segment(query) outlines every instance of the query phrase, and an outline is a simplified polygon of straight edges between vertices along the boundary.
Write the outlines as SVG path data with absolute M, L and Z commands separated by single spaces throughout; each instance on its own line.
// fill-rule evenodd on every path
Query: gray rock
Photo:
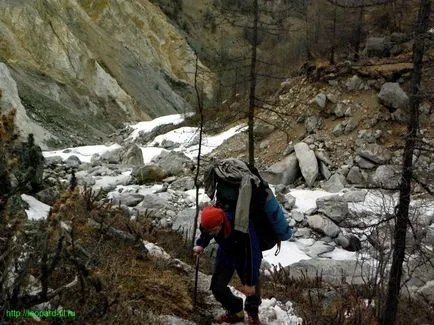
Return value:
M 148 194 L 143 196 L 143 200 L 136 207 L 136 209 L 140 212 L 144 212 L 148 209 L 152 209 L 157 210 L 157 209 L 172 210 L 174 209 L 174 206 L 163 196 L 158 196 L 166 193 L 162 193 L 160 194 Z
M 375 56 L 379 57 L 388 56 L 390 53 L 390 49 L 392 46 L 390 39 L 386 37 L 368 37 L 366 40 L 365 50 L 368 56 L 370 57 Z
M 118 164 L 120 163 L 122 158 L 123 148 L 117 148 L 117 149 L 109 151 L 104 152 L 101 156 L 102 161 L 113 164 Z
M 139 204 L 144 199 L 144 195 L 137 193 L 122 193 L 118 195 L 114 195 L 112 199 L 112 203 L 116 205 L 121 204 L 125 205 L 129 207 L 133 207 Z
M 335 104 L 336 102 L 337 104 L 337 100 L 338 100 L 336 95 L 331 93 L 328 93 L 326 96 L 327 98 L 330 102 Z
M 358 155 L 356 155 L 355 160 L 355 162 L 360 168 L 365 169 L 372 169 L 376 167 L 377 165 L 374 163 Z
M 158 165 L 169 175 L 173 175 L 178 176 L 190 173 L 193 171 L 194 167 L 193 161 L 188 157 L 184 153 L 175 151 L 168 152 L 163 152 L 158 155 L 151 160 Z
M 328 156 L 324 150 L 315 150 L 315 155 L 318 159 L 319 160 L 323 162 L 328 166 L 331 166 L 332 164 L 332 163 Z
M 335 137 L 336 135 L 336 137 L 341 135 L 344 134 L 345 130 L 345 128 L 346 124 L 344 122 L 340 122 L 342 123 L 339 123 L 334 127 L 332 132 Z
M 388 149 L 384 148 L 377 144 L 365 144 L 365 145 L 358 148 L 357 150 L 357 154 L 362 157 L 368 160 L 377 164 L 384 164 L 390 161 L 391 157 L 391 153 Z
M 316 95 L 316 96 L 313 100 L 313 101 L 320 109 L 324 109 L 326 105 L 327 101 L 327 96 L 325 94 L 321 93 L 320 93 Z
M 293 237 L 298 238 L 310 238 L 312 234 L 312 230 L 311 229 L 307 227 L 302 227 L 304 228 L 296 228 L 294 232 L 293 233 Z
M 307 185 L 310 187 L 314 184 L 319 172 L 318 167 L 318 163 L 314 151 L 311 150 L 306 143 L 300 142 L 295 145 L 296 158 L 297 157 L 299 163 L 300 169 L 305 180 Z
M 284 206 L 287 211 L 288 209 L 288 211 L 293 209 L 296 203 L 296 198 L 290 194 L 289 193 L 285 195 L 285 199 Z
M 361 243 L 358 237 L 357 237 L 353 235 L 343 235 L 341 232 L 338 237 L 334 241 L 338 244 L 343 248 L 349 251 L 359 251 L 361 248 Z
M 167 139 L 163 139 L 163 140 L 159 146 L 160 147 L 164 148 L 168 150 L 172 150 L 179 147 L 180 145 L 180 143 L 177 143 L 173 141 Z
M 316 200 L 316 204 L 319 212 L 324 214 L 336 223 L 339 224 L 347 219 L 349 212 L 348 208 L 348 204 L 346 201 L 342 200 L 340 196 L 334 195 L 335 196 L 323 197 Z
M 45 157 L 44 161 L 44 165 L 47 167 L 52 168 L 63 163 L 63 160 L 61 156 L 51 156 L 49 157 Z
M 432 304 L 433 302 L 434 304 L 434 280 L 432 280 L 428 282 L 423 286 L 417 290 L 418 294 L 422 295 L 428 301 Z
M 323 184 L 323 189 L 329 192 L 334 193 L 338 192 L 345 188 L 345 176 L 342 175 L 338 173 L 335 173 L 330 177 L 328 181 Z
M 397 189 L 399 185 L 400 181 L 400 176 L 399 171 L 395 166 L 389 165 L 380 165 L 376 170 L 373 176 L 373 180 L 375 185 L 380 186 L 387 189 Z
M 347 176 L 352 166 L 347 165 L 343 165 L 338 169 L 337 173 L 345 177 Z
M 364 179 L 359 167 L 355 166 L 353 166 L 350 170 L 346 178 L 347 182 L 351 184 L 362 184 L 364 183 Z
M 363 202 L 365 199 L 367 192 L 366 190 L 359 190 L 355 191 L 350 191 L 346 192 L 342 195 L 342 199 L 347 202 Z
M 190 190 L 195 188 L 194 179 L 190 176 L 186 176 L 184 177 L 183 177 L 174 181 L 174 182 L 170 184 L 169 189 L 174 190 L 181 191 L 185 191 Z
M 294 146 L 292 142 L 290 142 L 285 149 L 283 153 L 284 156 L 288 155 L 294 152 Z
M 318 116 L 314 115 L 307 117 L 304 123 L 306 131 L 309 134 L 313 133 L 320 129 L 322 125 L 322 119 Z
M 143 155 L 142 151 L 139 146 L 135 145 L 137 144 L 133 144 L 128 147 L 127 147 L 125 151 L 121 156 L 121 162 L 122 164 L 133 165 L 143 165 Z
M 292 210 L 294 211 L 291 211 L 291 217 L 297 222 L 302 222 L 304 219 L 304 214 L 301 212 L 296 210 Z
M 347 80 L 345 83 L 346 88 L 350 91 L 354 91 L 363 89 L 363 81 L 356 75 L 354 75 L 348 79 Z
M 71 155 L 66 159 L 65 164 L 68 168 L 76 168 L 81 164 L 81 160 L 76 156 L 75 155 Z
M 425 237 L 425 241 L 427 244 L 428 245 L 434 246 L 434 226 L 431 226 L 427 228 L 426 236 Z
M 291 275 L 297 278 L 311 277 L 315 278 L 316 275 L 321 274 L 322 278 L 333 283 L 340 285 L 342 278 L 346 283 L 359 284 L 365 284 L 367 279 L 372 274 L 373 270 L 367 264 L 362 267 L 360 261 L 356 261 L 342 260 L 344 261 L 325 259 L 311 259 L 309 260 L 303 260 L 293 264 L 287 268 L 291 271 Z
M 322 161 L 319 161 L 319 168 L 320 174 L 325 178 L 323 179 L 327 180 L 331 177 L 331 173 L 328 168 L 326 164 Z
M 334 110 L 334 114 L 338 117 L 344 117 L 345 115 L 346 107 L 342 104 L 344 103 L 337 103 L 337 104 Z
M 399 123 L 403 124 L 407 124 L 409 120 L 409 116 L 408 111 L 404 110 L 406 109 L 398 108 L 391 114 L 391 118 Z
M 57 187 L 53 186 L 42 190 L 35 194 L 35 197 L 40 201 L 50 206 L 54 204 L 56 200 L 60 199 L 60 193 Z
M 271 184 L 280 184 L 287 185 L 291 184 L 295 181 L 299 174 L 300 170 L 297 158 L 295 152 L 285 157 L 280 161 L 274 164 L 260 174 L 265 180 Z
M 143 184 L 152 183 L 156 182 L 161 181 L 167 176 L 166 172 L 160 167 L 156 165 L 152 164 L 148 164 L 150 165 L 140 166 L 142 167 L 137 167 L 132 171 L 131 176 L 135 178 L 138 185 L 139 184 Z
M 254 130 L 254 134 L 257 139 L 262 139 L 269 135 L 270 134 L 275 130 L 275 127 L 272 125 L 262 122 L 258 123 L 255 123 Z
M 321 215 L 317 214 L 309 216 L 308 215 L 307 221 L 310 228 L 320 233 L 330 237 L 333 238 L 337 237 L 338 235 L 341 231 L 341 229 L 329 219 Z
M 313 245 L 307 247 L 307 250 L 306 248 L 305 253 L 309 256 L 313 258 L 317 258 L 321 256 L 323 254 L 328 253 L 334 250 L 334 247 L 324 242 L 320 241 L 316 241 Z
M 344 133 L 347 134 L 351 133 L 353 131 L 357 128 L 358 124 L 354 119 L 351 119 L 347 121 L 345 126 Z
M 398 83 L 386 82 L 382 87 L 378 97 L 381 103 L 387 107 L 394 109 L 407 109 L 409 102 L 409 98 L 405 92 L 402 89 Z
M 96 184 L 96 182 L 95 178 L 83 171 L 79 172 L 81 173 L 76 173 L 77 181 L 78 185 L 85 186 L 92 186 Z
M 30 119 L 26 112 L 26 110 L 21 101 L 16 82 L 12 76 L 8 66 L 2 62 L 0 62 L 0 89 L 2 89 L 2 96 L 0 100 L 0 112 L 3 113 L 7 112 L 14 108 L 16 111 L 16 115 L 14 121 L 21 138 L 20 140 L 24 140 L 29 133 L 34 135 L 35 144 L 40 145 L 43 149 L 47 149 L 46 141 L 55 137 L 41 125 Z

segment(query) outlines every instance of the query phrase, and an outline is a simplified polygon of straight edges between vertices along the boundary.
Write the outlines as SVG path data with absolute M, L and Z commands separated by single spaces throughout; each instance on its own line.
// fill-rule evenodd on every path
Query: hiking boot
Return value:
M 219 316 L 215 318 L 216 322 L 220 324 L 227 323 L 232 324 L 240 322 L 244 322 L 244 312 L 242 311 L 234 314 L 231 314 L 227 313 Z
M 248 324 L 251 325 L 261 325 L 261 322 L 260 322 L 258 314 L 256 314 L 248 313 Z

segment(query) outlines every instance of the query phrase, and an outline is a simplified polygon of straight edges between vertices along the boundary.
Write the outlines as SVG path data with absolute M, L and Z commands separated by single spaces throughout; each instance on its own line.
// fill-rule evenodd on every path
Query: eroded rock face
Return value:
M 2 41 L 0 60 L 3 64 L 2 70 L 9 69 L 11 77 L 7 84 L 0 87 L 9 91 L 18 88 L 20 100 L 15 106 L 21 105 L 36 118 L 41 126 L 42 131 L 26 120 L 25 115 L 20 108 L 20 114 L 35 135 L 38 144 L 46 138 L 46 130 L 59 137 L 58 141 L 62 146 L 95 140 L 114 131 L 122 122 L 151 119 L 158 116 L 188 111 L 192 108 L 186 100 L 193 91 L 195 55 L 185 39 L 169 21 L 159 8 L 148 1 L 137 2 L 116 0 L 93 2 L 63 0 L 59 1 L 0 1 L 0 10 L 3 14 L 0 23 L 0 37 Z M 212 76 L 206 72 L 201 82 L 206 95 L 210 98 L 212 89 Z M 209 70 L 199 62 L 201 69 Z

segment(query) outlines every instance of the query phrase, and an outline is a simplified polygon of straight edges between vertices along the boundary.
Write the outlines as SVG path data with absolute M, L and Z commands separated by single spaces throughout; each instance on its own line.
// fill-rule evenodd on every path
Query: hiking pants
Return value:
M 243 283 L 245 282 L 242 277 L 243 277 L 241 270 L 238 270 L 235 263 L 229 259 L 222 259 L 221 256 L 217 256 L 214 270 L 211 281 L 211 290 L 216 300 L 222 304 L 223 308 L 227 310 L 231 314 L 237 313 L 243 310 L 243 299 L 234 295 L 228 286 L 229 283 L 236 269 L 238 275 Z M 251 296 L 247 296 L 245 302 L 244 310 L 249 313 L 254 314 L 258 314 L 258 308 L 261 303 L 260 292 L 260 284 L 258 279 L 256 286 L 256 294 Z

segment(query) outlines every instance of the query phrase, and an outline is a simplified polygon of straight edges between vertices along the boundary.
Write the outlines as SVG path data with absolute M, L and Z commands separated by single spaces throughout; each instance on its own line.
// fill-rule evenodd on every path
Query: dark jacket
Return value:
M 231 232 L 227 238 L 224 237 L 223 230 L 216 236 L 214 238 L 219 245 L 216 259 L 223 263 L 233 264 L 237 270 L 243 284 L 250 285 L 256 285 L 259 276 L 259 272 L 262 256 L 256 230 L 251 221 L 249 225 L 249 233 L 247 234 L 234 230 L 233 231 L 234 212 L 225 211 L 227 217 L 231 224 Z M 201 233 L 199 238 L 197 239 L 196 244 L 205 248 L 209 243 L 213 237 L 208 235 L 201 226 L 200 229 Z

